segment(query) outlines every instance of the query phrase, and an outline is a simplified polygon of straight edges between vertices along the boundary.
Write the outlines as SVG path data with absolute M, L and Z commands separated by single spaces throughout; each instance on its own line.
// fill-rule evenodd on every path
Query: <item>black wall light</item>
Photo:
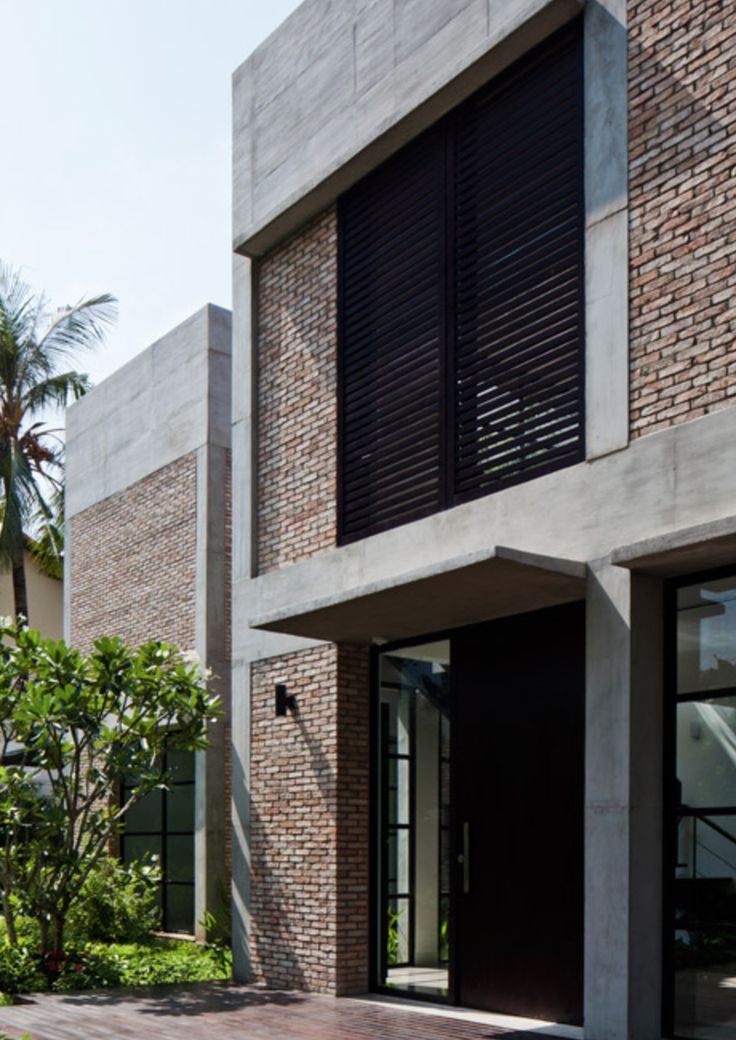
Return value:
M 276 716 L 286 716 L 289 710 L 295 712 L 297 707 L 295 696 L 288 694 L 287 686 L 284 684 L 276 684 L 275 689 L 275 712 Z

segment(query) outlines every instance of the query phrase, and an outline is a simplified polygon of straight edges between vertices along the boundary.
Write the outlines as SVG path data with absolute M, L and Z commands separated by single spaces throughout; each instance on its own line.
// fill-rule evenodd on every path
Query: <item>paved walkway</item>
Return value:
M 0 1029 L 17 1038 L 27 1031 L 36 1040 L 180 1040 L 185 1036 L 197 1040 L 480 1040 L 506 1038 L 517 1040 L 532 1040 L 533 1034 L 416 1011 L 369 1000 L 328 997 L 217 983 L 202 983 L 184 987 L 161 986 L 133 991 L 113 990 L 71 994 L 39 994 L 16 1006 L 0 1008 Z

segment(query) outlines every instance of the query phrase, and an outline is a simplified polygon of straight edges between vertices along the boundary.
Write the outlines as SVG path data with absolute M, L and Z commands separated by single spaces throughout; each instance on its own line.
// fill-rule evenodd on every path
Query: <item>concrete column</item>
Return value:
M 590 459 L 627 447 L 629 437 L 628 266 L 628 107 L 626 4 L 623 0 L 589 0 L 585 9 L 584 59 L 586 254 L 586 455 Z
M 226 803 L 226 735 L 230 720 L 230 666 L 226 652 L 226 633 L 227 623 L 225 593 L 226 550 L 225 533 L 227 450 L 222 446 L 206 445 L 197 451 L 197 555 L 195 644 L 200 661 L 213 674 L 208 687 L 221 698 L 222 716 L 208 727 L 208 750 L 196 753 L 195 772 L 195 933 L 200 940 L 210 938 L 217 932 L 204 927 L 205 914 L 211 913 L 221 925 L 228 906 L 225 884 L 225 840 L 228 810 Z
M 222 716 L 208 728 L 208 750 L 197 754 L 195 770 L 195 931 L 198 938 L 206 940 L 222 928 L 227 907 L 225 848 L 229 809 L 226 803 L 228 750 L 226 744 L 230 720 L 230 664 L 227 647 L 228 607 L 226 600 L 228 584 L 228 553 L 226 519 L 229 504 L 231 363 L 232 329 L 230 315 L 210 306 L 207 310 L 206 441 L 197 451 L 197 493 L 195 647 L 201 662 L 213 674 L 208 687 L 221 698 Z M 217 923 L 211 935 L 204 922 L 207 913 L 214 915 Z
M 599 1040 L 657 1040 L 661 1037 L 662 749 L 663 719 L 662 674 L 662 582 L 611 565 L 605 560 L 591 564 L 587 593 L 585 879 L 585 1036 Z
M 252 438 L 253 354 L 252 273 L 250 260 L 235 256 L 233 263 L 233 393 L 232 397 L 233 545 L 232 578 L 233 599 L 232 630 L 233 657 L 232 664 L 232 809 L 233 831 L 232 916 L 233 972 L 237 981 L 248 982 L 251 972 L 250 941 L 251 930 L 250 913 L 250 722 L 251 718 L 250 663 L 246 638 L 249 610 L 247 589 L 254 572 L 253 536 L 253 445 Z

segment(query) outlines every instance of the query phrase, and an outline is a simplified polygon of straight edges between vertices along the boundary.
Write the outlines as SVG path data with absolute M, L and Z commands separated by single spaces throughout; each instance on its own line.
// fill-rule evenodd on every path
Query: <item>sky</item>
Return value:
M 45 292 L 55 308 L 107 291 L 118 297 L 120 313 L 117 325 L 97 352 L 81 357 L 77 366 L 98 382 L 208 302 L 231 306 L 230 149 L 231 121 L 230 81 L 233 70 L 299 3 L 293 0 L 0 0 L 3 52 L 0 64 L 0 94 L 3 98 L 3 139 L 0 148 L 0 259 L 19 269 L 34 289 Z

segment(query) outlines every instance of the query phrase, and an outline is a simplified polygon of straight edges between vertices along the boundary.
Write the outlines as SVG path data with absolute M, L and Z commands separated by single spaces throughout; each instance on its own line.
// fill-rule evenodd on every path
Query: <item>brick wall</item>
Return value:
M 263 260 L 259 274 L 258 311 L 258 446 L 257 541 L 258 571 L 262 573 L 316 554 L 335 545 L 336 536 L 337 257 L 336 213 L 334 207 L 284 242 Z
M 629 34 L 631 321 L 631 430 L 635 437 L 730 405 L 736 390 L 736 353 L 733 349 L 736 314 L 736 190 L 734 134 L 736 115 L 733 99 L 736 86 L 736 4 L 731 0 L 639 0 L 629 3 Z
M 360 648 L 324 646 L 255 663 L 252 672 L 252 821 L 251 842 L 253 939 L 252 950 L 254 979 L 271 985 L 336 993 L 365 991 L 368 984 L 368 894 L 369 817 L 368 678 L 367 652 Z M 284 681 L 298 702 L 298 714 L 280 718 L 274 717 L 274 684 Z
M 85 650 L 100 635 L 120 636 L 135 646 L 153 637 L 173 642 L 184 649 L 193 649 L 195 634 L 196 492 L 196 457 L 192 454 L 160 469 L 130 487 L 71 517 L 72 552 L 71 635 L 74 645 Z

